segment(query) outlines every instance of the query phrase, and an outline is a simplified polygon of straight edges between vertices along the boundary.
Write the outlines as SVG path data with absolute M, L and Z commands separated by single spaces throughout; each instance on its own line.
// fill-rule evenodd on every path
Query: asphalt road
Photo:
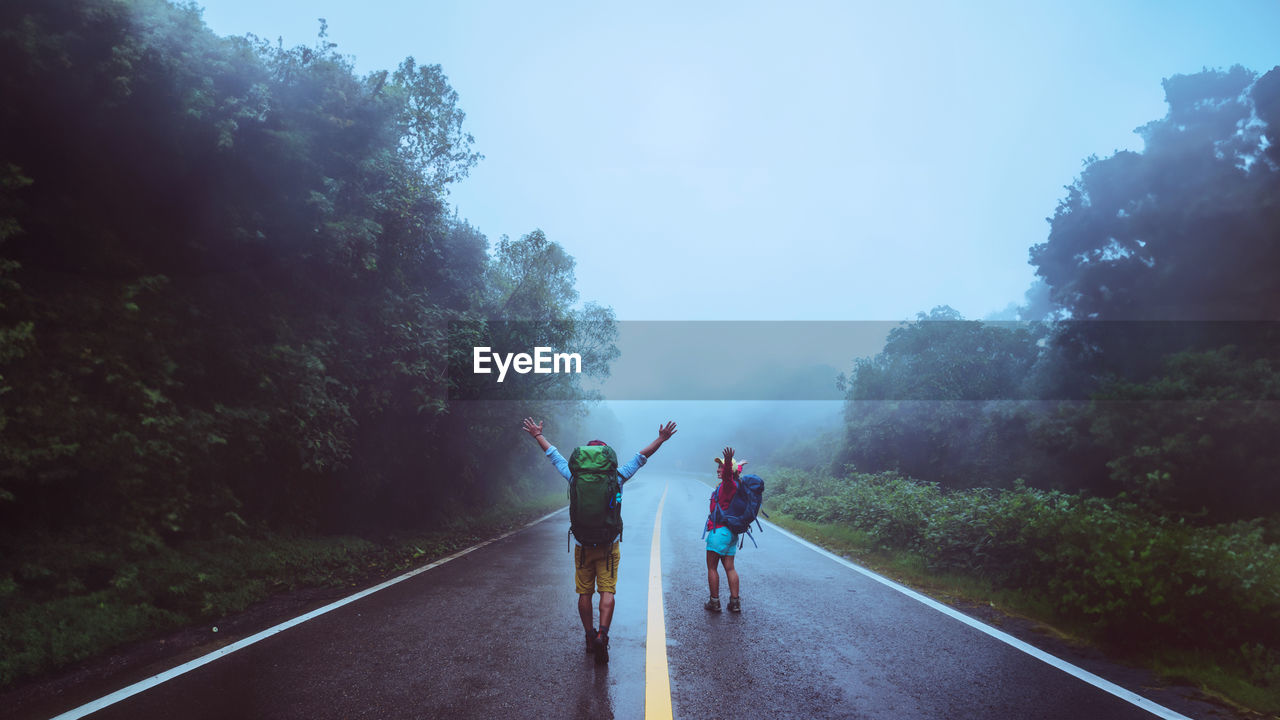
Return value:
M 252 718 L 643 718 L 645 713 L 647 604 L 651 544 L 659 499 L 667 493 L 661 523 L 661 573 L 672 709 L 677 718 L 1017 718 L 1108 719 L 1156 717 L 1149 712 L 1103 691 L 851 569 L 768 527 L 738 555 L 743 613 L 711 614 L 703 609 L 707 588 L 701 529 L 710 487 L 693 478 L 645 469 L 626 488 L 621 566 L 609 665 L 596 666 L 584 651 L 573 586 L 572 555 L 566 552 L 567 512 L 261 641 L 89 715 L 93 719 Z

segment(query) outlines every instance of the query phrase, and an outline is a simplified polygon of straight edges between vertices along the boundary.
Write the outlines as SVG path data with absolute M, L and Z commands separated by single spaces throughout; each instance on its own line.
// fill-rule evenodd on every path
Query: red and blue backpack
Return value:
M 754 521 L 757 528 L 764 531 L 757 516 L 763 514 L 765 518 L 770 517 L 761 508 L 764 490 L 764 480 L 757 475 L 747 473 L 739 478 L 737 488 L 729 502 L 727 510 L 720 506 L 718 494 L 722 485 L 717 485 L 711 496 L 712 509 L 704 526 L 703 538 L 711 525 L 723 525 L 736 535 L 742 536 L 739 547 L 743 547 L 746 537 L 750 537 L 754 545 L 758 546 L 751 532 L 751 526 Z

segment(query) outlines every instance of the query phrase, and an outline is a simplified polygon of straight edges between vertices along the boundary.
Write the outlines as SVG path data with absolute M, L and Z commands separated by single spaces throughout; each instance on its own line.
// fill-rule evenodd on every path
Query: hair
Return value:
M 732 467 L 732 477 L 735 479 L 740 476 L 747 461 L 736 461 L 732 464 L 736 467 Z M 723 458 L 716 456 L 714 459 L 718 467 L 723 466 Z

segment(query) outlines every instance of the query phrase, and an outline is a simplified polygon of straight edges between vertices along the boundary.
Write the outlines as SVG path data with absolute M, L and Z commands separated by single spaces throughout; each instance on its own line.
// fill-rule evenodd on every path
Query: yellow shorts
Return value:
M 574 550 L 576 590 L 578 594 L 591 594 L 595 591 L 612 593 L 616 593 L 617 571 L 620 560 L 620 544 L 616 541 L 611 548 L 575 546 Z

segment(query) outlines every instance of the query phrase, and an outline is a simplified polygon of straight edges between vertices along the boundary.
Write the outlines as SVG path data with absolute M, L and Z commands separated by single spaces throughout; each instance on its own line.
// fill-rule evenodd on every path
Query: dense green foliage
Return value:
M 1000 588 L 1016 588 L 1038 596 L 1052 606 L 1058 618 L 1088 629 L 1099 641 L 1140 654 L 1154 647 L 1186 648 L 1231 664 L 1258 686 L 1271 687 L 1280 680 L 1280 525 L 1259 520 L 1204 527 L 1151 514 L 1135 504 L 1017 486 L 1006 490 L 982 488 L 950 491 L 894 473 L 853 473 L 840 478 L 796 471 L 771 472 L 768 508 L 801 520 L 837 524 L 864 532 L 876 548 L 907 551 L 923 559 L 930 572 L 973 574 Z
M 1280 189 L 1280 150 L 1273 130 L 1280 126 L 1280 68 L 1260 77 L 1238 66 L 1228 70 L 1173 76 L 1163 82 L 1169 114 L 1138 129 L 1146 144 L 1143 153 L 1121 152 L 1103 160 L 1092 158 L 1053 216 L 1047 241 L 1031 248 L 1032 263 L 1049 287 L 1052 301 L 1078 319 L 1119 320 L 1275 320 L 1280 317 L 1280 280 L 1272 270 L 1280 264 L 1280 248 L 1275 234 L 1280 222 L 1280 207 L 1274 202 Z
M 46 569 L 49 581 L 40 589 L 19 594 L 10 579 L 0 590 L 5 602 L 4 622 L 0 626 L 0 684 L 96 655 L 125 642 L 202 624 L 206 634 L 213 623 L 275 595 L 300 590 L 326 589 L 329 595 L 347 595 L 351 589 L 442 557 L 518 527 L 565 503 L 562 491 L 524 502 L 505 504 L 478 516 L 456 517 L 435 527 L 374 539 L 360 536 L 263 533 L 247 538 L 228 536 L 188 542 L 177 548 L 157 544 L 145 556 L 103 543 L 62 541 L 29 548 L 28 564 Z M 85 578 L 110 576 L 110 581 L 88 591 Z
M 846 380 L 844 442 L 825 468 L 782 474 L 772 485 L 774 507 L 801 520 L 833 523 L 877 545 L 922 558 L 929 571 L 969 573 L 999 588 L 1018 588 L 1051 604 L 1054 613 L 1109 643 L 1147 654 L 1157 647 L 1215 659 L 1269 697 L 1280 696 L 1280 448 L 1280 288 L 1276 274 L 1280 253 L 1280 67 L 1261 77 L 1239 67 L 1165 80 L 1169 116 L 1140 128 L 1146 150 L 1091 159 L 1054 214 L 1048 239 L 1030 250 L 1039 277 L 1016 323 L 966 321 L 946 306 L 893 329 L 881 354 L 859 360 Z
M 1280 512 L 1280 447 L 1270 440 L 1280 429 L 1280 366 L 1280 312 L 1274 267 L 1280 264 L 1280 159 L 1271 129 L 1280 118 L 1280 67 L 1260 78 L 1239 67 L 1165 80 L 1169 116 L 1140 128 L 1146 151 L 1090 159 L 1052 218 L 1049 239 L 1030 250 L 1041 281 L 1019 324 L 966 321 L 946 306 L 893 329 L 881 354 L 858 361 L 846 383 L 846 435 L 832 468 L 850 464 L 867 471 L 896 470 L 949 487 L 1010 487 L 1019 478 L 1031 486 L 1131 498 L 1158 512 L 1217 521 L 1244 520 Z
M 1037 343 L 1048 336 L 1045 328 L 1010 328 L 978 322 L 926 319 L 895 329 L 881 355 L 857 364 L 846 407 L 845 439 L 833 465 L 851 464 L 868 471 L 896 470 L 952 488 L 1009 487 L 1019 478 L 1032 486 L 1114 496 L 1122 493 L 1155 511 L 1214 520 L 1248 519 L 1280 512 L 1280 494 L 1275 486 L 1280 450 L 1271 440 L 1280 431 L 1280 370 L 1271 358 L 1248 355 L 1233 344 L 1210 350 L 1186 350 L 1163 357 L 1159 369 L 1137 381 L 1111 372 L 1093 379 L 1087 400 L 1067 400 L 1041 395 L 1043 374 L 1061 363 L 1059 355 Z M 993 375 L 1001 379 L 1003 395 L 990 392 Z M 1257 350 L 1259 339 L 1245 337 Z
M 965 321 L 953 309 L 942 306 L 912 324 L 899 326 L 890 332 L 883 351 L 875 357 L 858 360 L 847 388 L 845 444 L 836 458 L 837 465 L 848 463 L 872 470 L 897 469 L 912 476 L 928 478 L 952 487 L 1010 483 L 1035 471 L 1028 448 L 1034 442 L 1026 405 L 1019 402 L 1031 395 L 1027 387 L 1040 351 L 1037 342 L 1046 335 L 1043 326 L 1013 327 Z
M 250 38 L 218 38 L 203 25 L 198 7 L 151 0 L 17 0 L 0 10 L 0 318 L 0 610 L 6 615 L 37 600 L 88 607 L 104 594 L 137 589 L 132 615 L 138 630 L 222 606 L 192 599 L 198 566 L 182 548 L 218 547 L 278 531 L 385 533 L 418 529 L 549 488 L 515 471 L 538 460 L 510 440 L 519 413 L 570 418 L 582 410 L 576 376 L 554 375 L 543 393 L 525 389 L 518 412 L 451 400 L 467 380 L 449 373 L 449 360 L 477 345 L 584 345 L 592 354 L 586 373 L 601 373 L 615 354 L 613 313 L 594 305 L 575 311 L 573 259 L 539 231 L 490 247 L 487 238 L 447 209 L 447 189 L 478 162 L 457 99 L 440 67 L 406 60 L 395 70 L 360 77 L 321 32 L 316 47 L 285 48 Z M 0 654 L 26 657 L 35 638 L 6 635 Z M 498 320 L 525 320 L 516 339 Z M 168 579 L 138 584 L 145 566 Z M 78 654 L 37 652 L 46 662 Z

